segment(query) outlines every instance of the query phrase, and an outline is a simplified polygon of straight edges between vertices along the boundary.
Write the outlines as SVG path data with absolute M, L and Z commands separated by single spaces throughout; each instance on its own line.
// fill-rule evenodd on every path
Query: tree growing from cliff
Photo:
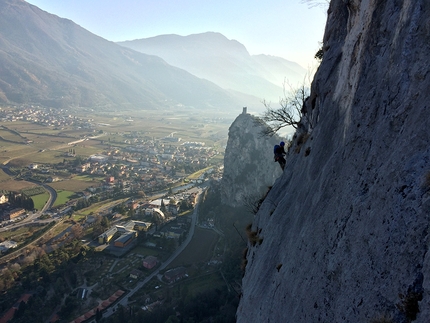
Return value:
M 307 4 L 309 8 L 317 7 L 321 7 L 325 8 L 329 6 L 330 2 L 330 0 L 302 0 L 301 3 Z
M 261 117 L 261 118 L 268 126 L 266 129 L 262 130 L 262 135 L 267 136 L 272 136 L 284 127 L 291 126 L 295 129 L 299 127 L 301 118 L 303 117 L 303 108 L 305 101 L 309 95 L 309 88 L 303 85 L 296 89 L 293 89 L 291 85 L 287 84 L 289 88 L 289 91 L 286 90 L 286 86 L 284 83 L 284 97 L 279 100 L 280 108 L 272 108 L 269 102 L 263 101 L 263 103 L 266 109 Z

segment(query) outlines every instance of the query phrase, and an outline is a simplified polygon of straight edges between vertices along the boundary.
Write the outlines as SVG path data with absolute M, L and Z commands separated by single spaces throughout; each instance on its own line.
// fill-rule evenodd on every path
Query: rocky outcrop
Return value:
M 268 189 L 282 173 L 279 164 L 274 162 L 273 155 L 273 146 L 279 142 L 280 138 L 276 136 L 270 138 L 262 136 L 262 131 L 268 127 L 257 118 L 245 112 L 238 116 L 229 128 L 228 140 L 225 152 L 224 163 L 224 171 L 221 186 L 221 196 L 223 204 L 234 207 L 253 204 L 264 196 Z
M 428 253 L 430 205 L 430 76 L 429 70 L 430 36 L 430 1 L 424 0 L 384 1 L 376 0 L 331 0 L 323 45 L 324 57 L 313 81 L 311 95 L 307 101 L 305 127 L 298 132 L 287 159 L 287 168 L 276 182 L 259 209 L 252 228 L 263 242 L 249 246 L 243 284 L 243 293 L 237 312 L 237 322 L 428 322 L 430 315 L 430 257 Z

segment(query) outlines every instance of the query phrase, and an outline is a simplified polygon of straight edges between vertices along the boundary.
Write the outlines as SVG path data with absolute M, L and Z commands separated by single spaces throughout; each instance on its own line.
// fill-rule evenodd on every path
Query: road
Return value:
M 127 306 L 129 298 L 133 295 L 153 278 L 159 274 L 159 272 L 166 268 L 170 264 L 187 246 L 190 242 L 194 234 L 196 225 L 198 218 L 198 209 L 202 194 L 205 190 L 201 190 L 198 195 L 196 204 L 193 212 L 192 217 L 191 225 L 189 233 L 187 237 L 178 249 L 176 249 L 174 253 L 157 269 L 142 281 L 141 281 L 123 298 L 114 306 L 107 309 L 103 316 L 104 317 L 108 317 L 113 314 L 114 310 L 119 304 L 123 306 Z
M 44 189 L 48 191 L 49 195 L 49 196 L 48 200 L 40 211 L 31 214 L 26 218 L 19 222 L 15 224 L 9 225 L 2 228 L 0 228 L 0 232 L 3 231 L 10 230 L 27 224 L 31 222 L 37 218 L 52 207 L 57 197 L 57 192 L 51 187 L 50 186 L 40 182 L 32 180 L 26 180 L 28 181 L 43 187 Z M 14 174 L 9 170 L 8 166 L 6 166 L 2 165 L 1 167 L 4 172 L 8 175 L 10 176 L 14 176 Z

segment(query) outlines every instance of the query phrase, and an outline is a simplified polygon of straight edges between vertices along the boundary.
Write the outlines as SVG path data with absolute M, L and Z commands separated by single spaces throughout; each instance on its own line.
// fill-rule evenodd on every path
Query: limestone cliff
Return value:
M 269 186 L 273 185 L 276 178 L 280 176 L 282 172 L 279 164 L 274 162 L 273 157 L 273 146 L 279 142 L 279 137 L 275 136 L 270 138 L 261 136 L 261 132 L 268 126 L 255 117 L 245 112 L 238 116 L 229 128 L 228 139 L 225 153 L 224 164 L 224 171 L 221 188 L 221 196 L 223 204 L 235 207 L 240 206 L 258 201 L 267 191 Z
M 313 81 L 311 93 L 306 106 L 306 117 L 287 158 L 287 167 L 267 196 L 256 215 L 252 230 L 257 233 L 261 243 L 250 243 L 243 283 L 243 292 L 237 313 L 237 322 L 423 322 L 430 321 L 430 257 L 428 253 L 430 205 L 430 97 L 430 0 L 332 0 L 328 12 L 328 18 L 323 43 L 324 57 Z

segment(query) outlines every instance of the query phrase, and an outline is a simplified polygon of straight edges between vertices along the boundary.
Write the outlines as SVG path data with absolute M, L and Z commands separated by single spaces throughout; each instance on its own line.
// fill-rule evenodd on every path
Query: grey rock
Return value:
M 262 131 L 268 126 L 256 117 L 246 113 L 241 113 L 235 120 L 229 128 L 228 140 L 225 152 L 224 165 L 224 172 L 221 184 L 221 193 L 222 203 L 233 207 L 242 206 L 257 201 L 261 199 L 275 180 L 282 172 L 279 164 L 274 162 L 273 149 L 274 145 L 279 143 L 281 139 L 277 136 L 267 137 L 261 135 Z
M 430 259 L 427 255 L 429 242 L 430 146 L 430 2 L 426 0 L 382 1 L 350 1 L 349 9 L 339 0 L 331 0 L 324 39 L 324 57 L 314 79 L 308 109 L 313 128 L 306 141 L 294 144 L 287 159 L 288 167 L 276 181 L 256 216 L 252 227 L 261 229 L 262 245 L 249 246 L 245 272 L 242 284 L 243 292 L 237 312 L 237 322 L 375 322 L 383 316 L 391 318 L 391 322 L 428 322 L 430 315 Z

